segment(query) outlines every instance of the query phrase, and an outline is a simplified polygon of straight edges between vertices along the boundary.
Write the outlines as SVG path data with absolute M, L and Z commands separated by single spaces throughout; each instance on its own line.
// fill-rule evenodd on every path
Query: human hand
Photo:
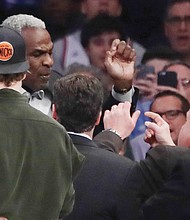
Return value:
M 119 89 L 125 89 L 129 90 L 131 88 L 133 79 L 134 77 L 134 66 L 136 57 L 136 53 L 134 49 L 130 46 L 130 44 L 129 39 L 127 42 L 123 41 L 118 40 L 120 39 L 115 39 L 112 43 L 110 51 L 106 52 L 105 62 L 105 66 L 108 73 L 110 75 L 114 82 L 114 86 Z
M 147 99 L 152 99 L 154 96 L 156 92 L 156 78 L 155 74 L 149 73 L 144 79 L 140 78 L 135 79 L 133 84 L 139 89 L 139 95 Z
M 156 88 L 155 89 L 157 93 L 168 90 L 173 91 L 177 93 L 181 93 L 180 92 L 179 90 L 175 88 L 170 86 L 156 85 Z
M 112 129 L 114 130 L 120 135 L 121 139 L 124 139 L 129 136 L 135 127 L 137 120 L 140 114 L 140 111 L 138 111 L 134 112 L 132 116 L 130 116 L 130 110 L 131 104 L 128 102 L 124 102 L 126 103 L 120 103 L 117 105 L 113 105 L 111 109 L 112 110 L 107 110 L 105 111 L 103 120 L 105 129 Z
M 0 216 L 0 220 L 9 220 L 7 218 L 1 217 Z
M 155 113 L 151 112 L 145 112 L 145 116 L 150 117 L 155 122 L 152 122 L 146 121 L 145 124 L 147 128 L 145 132 L 145 134 L 144 141 L 148 143 L 153 147 L 157 146 L 158 144 L 165 145 L 175 145 L 172 139 L 170 134 L 170 130 L 169 126 L 167 122 L 163 120 L 161 116 Z

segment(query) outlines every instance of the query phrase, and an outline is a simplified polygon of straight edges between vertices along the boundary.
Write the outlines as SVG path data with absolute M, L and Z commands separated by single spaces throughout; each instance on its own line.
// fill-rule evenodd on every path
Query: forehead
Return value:
M 92 37 L 92 39 L 97 39 L 98 38 L 102 39 L 110 41 L 109 40 L 111 39 L 120 38 L 120 34 L 118 32 L 114 31 L 109 31 L 111 32 L 105 32 L 96 36 Z
M 169 95 L 167 96 L 160 97 L 156 99 L 155 100 L 151 108 L 152 111 L 158 112 L 162 112 L 172 110 L 181 109 L 181 100 L 178 98 L 174 96 Z M 166 104 L 167 102 L 167 106 Z
M 173 16 L 181 16 L 190 15 L 190 2 L 183 2 L 181 3 L 177 3 L 170 7 L 168 11 L 168 15 Z
M 155 58 L 153 59 L 151 59 L 146 62 L 146 65 L 151 66 L 153 66 L 155 69 L 156 74 L 157 72 L 162 70 L 164 67 L 164 66 L 168 65 L 170 61 L 165 59 L 161 59 Z
M 24 39 L 26 44 L 27 50 L 34 48 L 44 47 L 50 49 L 54 48 L 53 47 L 53 45 L 50 34 L 48 32 L 46 29 L 32 28 L 24 28 L 22 31 L 22 35 Z
M 187 67 L 183 65 L 177 64 L 175 65 L 173 65 L 167 68 L 168 71 L 173 71 L 177 72 L 178 76 L 178 78 L 190 78 L 190 68 Z

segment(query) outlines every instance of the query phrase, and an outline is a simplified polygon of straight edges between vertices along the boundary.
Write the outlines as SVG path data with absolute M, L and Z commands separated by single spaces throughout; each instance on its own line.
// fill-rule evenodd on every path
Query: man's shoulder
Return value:
M 91 142 L 93 142 L 91 146 L 92 147 L 86 146 L 84 144 L 82 152 L 86 157 L 93 158 L 96 162 L 96 163 L 100 162 L 100 163 L 104 164 L 109 167 L 109 166 L 118 167 L 126 169 L 127 166 L 132 166 L 134 165 L 134 161 L 124 156 L 119 155 L 119 154 L 109 150 L 110 149 L 105 149 L 98 147 L 93 141 Z M 79 152 L 82 148 L 79 147 Z M 94 147 L 95 145 L 97 146 L 95 147 Z
M 151 148 L 151 150 L 149 150 L 148 155 L 152 155 L 150 156 L 153 157 L 162 159 L 167 158 L 171 158 L 169 157 L 175 158 L 176 155 L 177 159 L 181 159 L 179 158 L 182 157 L 187 154 L 189 155 L 190 153 L 190 148 L 188 148 L 177 146 L 168 146 L 161 145 L 154 148 Z
M 188 148 L 172 146 L 158 146 L 148 151 L 147 156 L 145 160 L 140 161 L 140 166 L 142 170 L 151 170 L 152 174 L 154 169 L 154 173 L 158 172 L 157 171 L 162 173 L 162 176 L 165 176 L 165 178 L 168 178 L 171 174 L 174 171 L 180 167 L 181 167 L 180 170 L 186 164 L 190 163 L 190 149 Z M 146 172 L 147 174 L 147 171 L 143 172 L 145 173 Z
M 37 124 L 43 125 L 46 126 L 50 126 L 57 127 L 59 129 L 63 129 L 63 126 L 54 119 L 51 117 L 34 108 L 30 106 L 29 106 L 28 110 L 28 114 L 26 118 L 23 119 L 25 120 L 32 123 Z
M 94 159 L 95 162 L 98 163 L 98 161 L 102 161 L 102 163 L 107 164 L 112 164 L 114 165 L 119 164 L 122 166 L 126 166 L 126 164 L 133 165 L 135 162 L 128 158 L 120 155 L 107 149 L 101 148 L 100 148 L 94 140 L 91 140 L 84 137 L 70 134 L 72 140 L 77 149 L 88 158 Z

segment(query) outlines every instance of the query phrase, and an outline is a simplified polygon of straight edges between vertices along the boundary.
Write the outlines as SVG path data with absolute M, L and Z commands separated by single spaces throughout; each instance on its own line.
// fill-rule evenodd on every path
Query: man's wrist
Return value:
M 118 80 L 114 79 L 113 82 L 114 88 L 116 91 L 117 93 L 117 90 L 119 94 L 119 91 L 126 91 L 126 92 L 130 90 L 133 84 L 133 80 L 126 80 L 124 79 L 120 80 L 122 79 Z
M 120 102 L 125 102 L 127 101 L 131 103 L 132 102 L 132 98 L 134 94 L 135 90 L 133 86 L 129 91 L 128 91 L 124 94 L 118 93 L 114 90 L 114 86 L 113 85 L 112 90 L 111 94 L 112 92 L 112 97 L 116 100 Z
M 122 94 L 126 94 L 132 87 L 128 89 L 125 88 L 121 89 L 114 86 L 113 88 L 116 93 Z
M 109 131 L 115 134 L 119 137 L 120 137 L 121 140 L 123 140 L 120 134 L 114 129 L 106 129 L 106 131 Z

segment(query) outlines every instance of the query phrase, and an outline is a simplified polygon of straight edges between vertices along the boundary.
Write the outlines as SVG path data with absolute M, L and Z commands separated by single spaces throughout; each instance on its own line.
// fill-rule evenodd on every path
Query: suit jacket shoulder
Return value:
M 143 206 L 143 212 L 146 220 L 152 220 L 150 219 L 159 220 L 169 220 L 167 219 L 179 220 L 181 219 L 186 220 L 190 219 L 190 187 L 189 189 L 190 183 L 190 149 L 181 147 L 163 147 L 157 150 L 158 154 L 160 150 L 166 154 L 168 162 L 167 162 L 169 169 L 168 177 L 162 186 L 147 200 Z M 163 161 L 165 156 L 161 152 L 163 160 L 160 159 L 160 163 Z
M 128 190 L 127 184 L 132 171 L 134 169 L 135 163 L 132 161 L 124 157 L 117 154 L 104 149 L 98 148 L 96 143 L 84 137 L 80 137 L 75 135 L 71 135 L 73 142 L 76 147 L 85 157 L 85 162 L 81 171 L 76 180 L 74 184 L 76 192 L 76 200 L 73 211 L 69 216 L 64 219 L 71 220 L 90 220 L 117 219 L 124 220 L 129 219 L 130 211 L 126 208 L 128 203 L 128 198 L 125 196 Z

